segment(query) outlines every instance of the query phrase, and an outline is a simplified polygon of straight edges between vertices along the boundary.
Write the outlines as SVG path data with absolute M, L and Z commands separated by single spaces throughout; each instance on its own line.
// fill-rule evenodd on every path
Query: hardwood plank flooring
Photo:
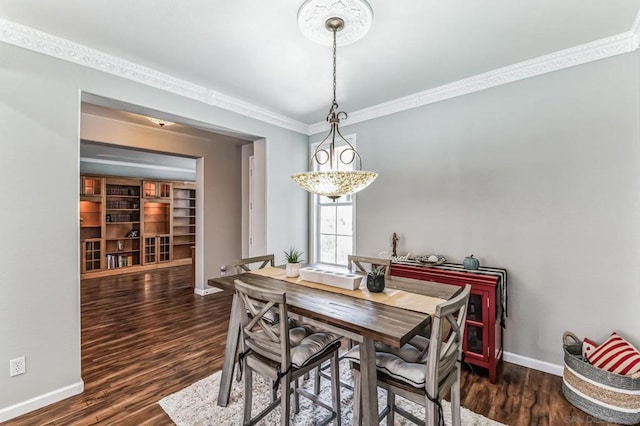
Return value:
M 228 292 L 202 297 L 195 295 L 190 287 L 191 266 L 180 266 L 141 273 L 83 280 L 81 290 L 82 375 L 85 385 L 84 393 L 11 420 L 5 425 L 81 425 L 104 424 L 145 425 L 171 425 L 171 421 L 157 403 L 160 399 L 218 371 L 222 365 L 231 298 Z M 597 421 L 569 404 L 561 394 L 561 378 L 508 363 L 502 363 L 497 384 L 490 384 L 485 370 L 474 374 L 465 369 L 462 378 L 462 405 L 477 413 L 509 425 L 544 425 L 589 424 Z

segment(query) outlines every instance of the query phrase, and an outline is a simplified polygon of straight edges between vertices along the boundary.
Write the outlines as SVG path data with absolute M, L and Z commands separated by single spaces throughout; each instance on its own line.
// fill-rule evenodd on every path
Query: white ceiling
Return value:
M 297 27 L 296 14 L 303 0 L 236 0 L 232 1 L 210 0 L 0 0 L 0 17 L 52 34 L 202 86 L 308 124 L 323 121 L 331 100 L 331 49 L 306 40 Z M 640 10 L 640 0 L 402 0 L 368 0 L 374 12 L 373 27 L 361 41 L 338 48 L 338 101 L 342 109 L 351 112 L 557 51 L 630 31 Z

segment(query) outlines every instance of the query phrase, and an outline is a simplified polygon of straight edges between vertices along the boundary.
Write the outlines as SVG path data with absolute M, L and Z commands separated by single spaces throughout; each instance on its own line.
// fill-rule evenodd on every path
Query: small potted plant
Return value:
M 375 293 L 379 293 L 383 291 L 385 287 L 385 274 L 384 276 L 385 266 L 372 266 L 372 270 L 368 273 L 367 278 L 367 288 L 370 292 Z
M 300 274 L 300 268 L 302 259 L 301 258 L 302 252 L 300 252 L 294 248 L 290 248 L 288 251 L 284 251 L 287 263 L 286 266 L 286 277 L 298 277 Z

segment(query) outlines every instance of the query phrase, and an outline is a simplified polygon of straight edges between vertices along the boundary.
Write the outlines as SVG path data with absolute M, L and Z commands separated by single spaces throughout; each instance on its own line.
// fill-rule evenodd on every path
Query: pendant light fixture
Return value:
M 161 127 L 170 126 L 175 124 L 176 123 L 172 122 L 155 118 L 151 117 L 147 117 L 148 120 L 157 125 Z
M 341 133 L 339 127 L 340 119 L 347 119 L 347 113 L 343 111 L 338 111 L 338 104 L 336 100 L 336 70 L 337 32 L 342 31 L 346 23 L 342 18 L 336 16 L 328 18 L 325 22 L 325 28 L 333 33 L 333 100 L 326 118 L 330 125 L 330 130 L 323 140 L 317 146 L 311 158 L 308 172 L 298 173 L 291 176 L 294 181 L 304 189 L 312 193 L 327 197 L 335 201 L 342 196 L 355 193 L 365 188 L 377 178 L 378 174 L 370 171 L 363 171 L 361 157 L 352 145 Z M 344 146 L 338 154 L 336 150 L 336 142 Z

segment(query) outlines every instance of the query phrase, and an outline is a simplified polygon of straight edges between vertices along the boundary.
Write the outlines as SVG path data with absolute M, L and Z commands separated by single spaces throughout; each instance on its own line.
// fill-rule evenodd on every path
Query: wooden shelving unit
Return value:
M 102 261 L 102 249 L 104 244 L 102 238 L 104 234 L 104 223 L 102 219 L 104 211 L 104 203 L 105 181 L 104 177 L 85 176 L 81 176 L 80 183 L 80 232 L 81 254 L 81 273 L 85 273 L 102 270 L 103 266 Z
M 174 259 L 183 259 L 191 257 L 191 247 L 195 246 L 196 242 L 195 236 L 196 234 L 196 193 L 195 184 L 183 183 L 173 185 L 173 224 L 172 228 L 173 238 L 172 242 Z
M 139 179 L 102 176 L 82 175 L 80 181 L 80 214 L 81 270 L 82 277 L 94 277 L 143 270 L 156 267 L 191 263 L 191 247 L 195 245 L 195 184 L 184 182 L 152 181 Z M 176 190 L 178 208 L 174 209 L 174 185 Z M 177 222 L 173 220 L 177 212 Z
M 170 200 L 162 202 L 144 200 L 143 217 L 143 233 L 146 235 L 153 235 L 170 233 L 171 211 L 171 205 Z
M 140 265 L 140 214 L 141 180 L 116 178 L 108 178 L 106 182 L 106 205 L 105 222 L 106 226 L 105 241 L 105 269 L 121 269 Z
M 80 200 L 80 236 L 81 240 L 88 239 L 101 238 L 102 234 L 102 201 L 96 201 Z

